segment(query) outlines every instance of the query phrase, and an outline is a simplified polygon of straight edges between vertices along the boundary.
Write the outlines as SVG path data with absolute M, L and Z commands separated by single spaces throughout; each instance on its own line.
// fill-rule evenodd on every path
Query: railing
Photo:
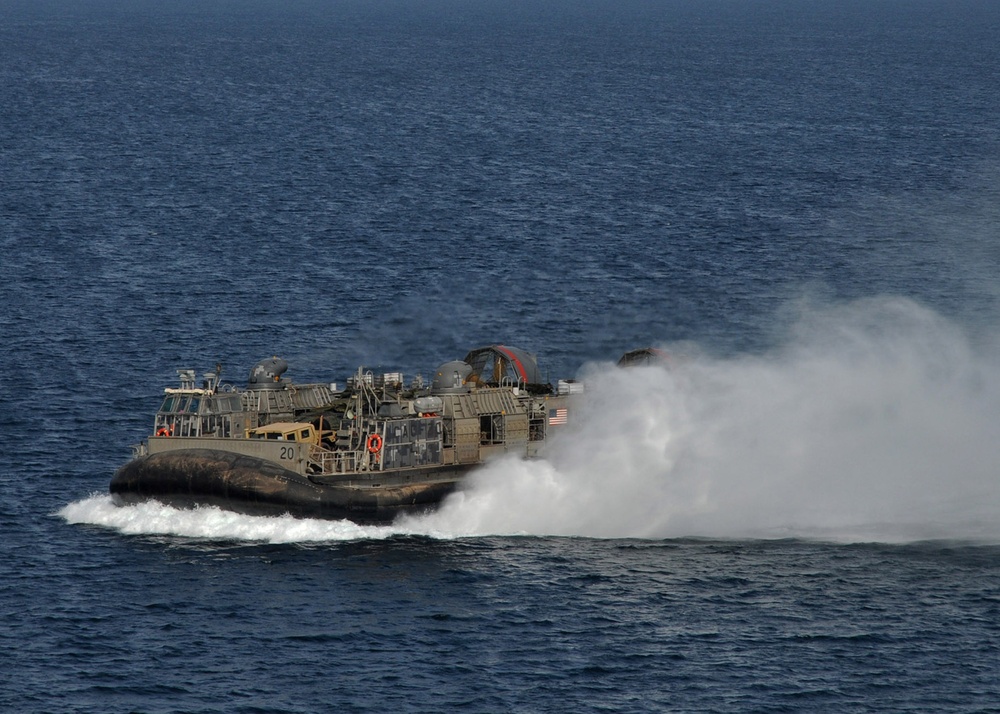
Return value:
M 314 446 L 310 450 L 309 459 L 310 465 L 314 465 L 322 475 L 329 475 L 382 470 L 380 460 L 366 451 L 331 451 Z
M 522 388 L 526 387 L 527 382 L 519 377 L 516 379 L 509 376 L 505 376 L 500 379 L 499 386 L 502 388 L 509 388 L 513 390 L 514 394 L 518 394 Z

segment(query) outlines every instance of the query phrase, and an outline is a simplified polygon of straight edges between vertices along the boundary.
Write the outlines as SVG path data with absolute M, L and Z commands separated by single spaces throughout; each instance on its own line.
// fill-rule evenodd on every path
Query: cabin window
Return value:
M 235 411 L 239 411 L 239 402 L 236 398 L 236 408 L 234 409 L 232 403 L 234 398 L 227 396 L 217 396 L 204 399 L 204 408 L 206 413 L 223 413 Z
M 198 413 L 201 402 L 200 398 L 183 395 L 169 395 L 164 400 L 160 409 L 160 413 L 171 414 Z

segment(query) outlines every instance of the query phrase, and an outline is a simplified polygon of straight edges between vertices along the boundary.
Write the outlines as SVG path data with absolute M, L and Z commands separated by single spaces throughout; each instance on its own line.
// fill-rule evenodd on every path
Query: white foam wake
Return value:
M 266 517 L 252 516 L 226 511 L 216 507 L 200 507 L 192 509 L 178 509 L 153 501 L 129 506 L 116 506 L 109 494 L 96 494 L 84 499 L 68 504 L 57 513 L 69 523 L 95 525 L 113 529 L 127 535 L 169 535 L 214 540 L 277 543 L 301 543 L 351 541 L 365 539 L 382 539 L 401 533 L 398 529 L 382 526 L 363 526 L 345 520 L 333 521 L 294 518 L 290 516 Z

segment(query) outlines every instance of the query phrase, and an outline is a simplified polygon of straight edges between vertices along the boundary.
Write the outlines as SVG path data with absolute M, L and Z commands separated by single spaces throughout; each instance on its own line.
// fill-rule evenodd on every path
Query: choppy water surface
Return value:
M 987 3 L 621 2 L 505 4 L 442 2 L 139 3 L 0 0 L 0 284 L 4 285 L 0 324 L 0 613 L 0 707 L 14 711 L 258 712 L 263 711 L 990 711 L 1000 702 L 1000 402 L 997 82 L 999 11 Z M 237 384 L 257 359 L 280 353 L 296 381 L 342 380 L 360 363 L 427 375 L 438 364 L 492 341 L 537 351 L 545 374 L 586 380 L 586 406 L 542 461 L 492 463 L 436 513 L 383 527 L 110 504 L 106 483 L 148 428 L 160 393 L 180 368 L 222 369 Z M 675 354 L 671 369 L 613 369 L 621 352 L 652 343 Z

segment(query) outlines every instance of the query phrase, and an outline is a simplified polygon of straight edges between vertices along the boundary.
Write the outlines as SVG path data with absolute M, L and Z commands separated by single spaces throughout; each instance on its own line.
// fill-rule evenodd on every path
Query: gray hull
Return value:
M 399 514 L 430 509 L 451 492 L 472 466 L 436 467 L 420 470 L 380 474 L 380 483 L 333 482 L 328 478 L 303 476 L 263 459 L 211 449 L 185 449 L 154 454 L 134 459 L 117 471 L 110 485 L 110 490 L 117 503 L 127 504 L 153 500 L 176 506 L 216 505 L 226 509 L 257 515 L 278 515 L 286 513 L 299 517 L 330 519 L 350 519 L 357 522 L 389 522 Z

